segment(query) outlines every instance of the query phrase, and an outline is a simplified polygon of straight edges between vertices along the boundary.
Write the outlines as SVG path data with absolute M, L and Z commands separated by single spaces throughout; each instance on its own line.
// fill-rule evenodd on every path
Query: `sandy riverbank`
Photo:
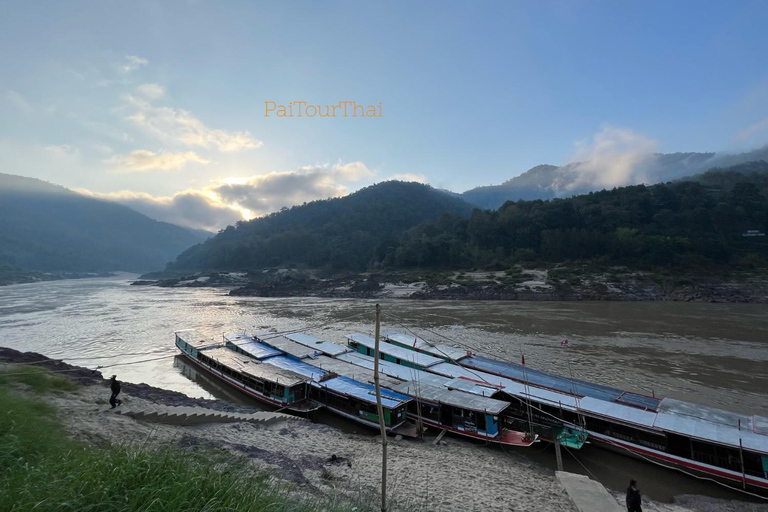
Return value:
M 362 429 L 356 433 L 346 433 L 329 426 L 303 421 L 288 421 L 267 426 L 240 423 L 199 425 L 179 427 L 139 421 L 110 413 L 105 403 L 109 395 L 107 383 L 99 373 L 84 369 L 66 373 L 83 384 L 76 393 L 51 395 L 50 402 L 62 411 L 61 418 L 71 436 L 94 443 L 171 444 L 185 450 L 215 447 L 245 455 L 256 468 L 273 470 L 275 475 L 298 485 L 302 491 L 310 493 L 340 493 L 377 500 L 380 475 L 380 445 L 374 431 Z M 488 449 L 455 437 L 447 437 L 437 447 L 428 441 L 390 438 L 388 465 L 389 493 L 398 509 L 454 511 L 576 511 L 567 495 L 555 480 L 551 471 L 527 460 L 523 455 Z M 150 404 L 206 406 L 215 409 L 244 410 L 248 408 L 223 402 L 188 398 L 182 394 L 127 382 L 124 386 L 124 407 L 140 408 Z M 680 504 L 644 503 L 644 510 L 663 512 L 733 512 L 737 511 L 768 512 L 768 505 L 752 505 L 700 497 L 679 497 Z M 10 363 L 42 360 L 42 356 L 0 349 L 0 371 L 8 371 Z M 68 365 L 56 361 L 44 365 L 52 369 L 68 369 Z M 341 460 L 331 463 L 332 454 Z

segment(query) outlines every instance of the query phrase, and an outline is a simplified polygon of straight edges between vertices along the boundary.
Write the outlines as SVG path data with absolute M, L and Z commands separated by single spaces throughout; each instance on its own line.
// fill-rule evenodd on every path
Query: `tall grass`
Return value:
M 321 510 L 336 512 L 369 509 L 365 506 L 333 502 L 333 498 L 303 497 L 284 485 L 278 485 L 266 473 L 257 473 L 243 461 L 233 460 L 223 452 L 191 453 L 172 448 L 151 449 L 144 447 L 118 446 L 111 445 L 98 447 L 68 438 L 56 418 L 56 409 L 37 398 L 28 398 L 9 389 L 7 377 L 0 381 L 0 511 L 178 511 L 244 511 L 305 512 Z M 34 380 L 33 389 L 45 389 L 57 375 L 40 375 Z M 62 389 L 59 382 L 47 389 Z

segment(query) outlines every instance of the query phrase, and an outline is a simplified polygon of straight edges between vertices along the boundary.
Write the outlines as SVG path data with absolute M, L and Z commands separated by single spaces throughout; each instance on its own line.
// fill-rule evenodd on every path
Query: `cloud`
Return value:
M 124 97 L 129 107 L 134 111 L 127 119 L 154 136 L 164 140 L 171 140 L 189 146 L 197 146 L 207 148 L 215 148 L 224 152 L 229 152 L 262 147 L 262 142 L 253 138 L 248 131 L 231 132 L 219 129 L 210 129 L 188 111 L 164 106 L 157 106 L 152 103 L 153 98 L 145 97 L 147 91 L 158 93 L 158 88 L 146 87 L 139 91 L 140 95 L 128 95 Z M 144 84 L 155 86 L 156 84 Z
M 374 175 L 362 162 L 352 162 L 344 165 L 340 162 L 333 166 L 324 165 L 301 168 L 297 171 L 272 172 L 268 174 L 235 180 L 228 180 L 210 190 L 225 202 L 235 204 L 249 211 L 254 216 L 260 216 L 276 211 L 285 206 L 291 206 L 314 200 L 341 196 L 347 194 L 347 189 L 343 182 L 359 180 Z
M 161 85 L 156 83 L 147 83 L 138 85 L 137 92 L 143 96 L 151 100 L 158 99 L 163 96 L 165 92 L 165 88 Z
M 768 118 L 766 118 L 744 129 L 736 134 L 736 138 L 742 141 L 753 141 L 763 145 L 768 139 Z
M 657 141 L 625 128 L 607 127 L 593 136 L 592 141 L 586 140 L 577 143 L 577 151 L 568 167 L 573 174 L 570 180 L 561 187 L 567 190 L 582 188 L 608 188 L 646 182 L 647 178 L 645 174 L 644 165 L 652 157 L 658 146 Z
M 246 220 L 271 213 L 281 209 L 314 200 L 345 195 L 348 191 L 345 183 L 371 177 L 374 173 L 361 162 L 353 162 L 346 164 L 340 162 L 335 165 L 321 165 L 302 168 L 296 171 L 273 172 L 265 175 L 239 178 L 230 178 L 200 189 L 187 190 L 168 197 L 157 197 L 141 192 L 124 191 L 113 193 L 96 193 L 85 190 L 77 191 L 99 198 L 121 203 L 155 219 L 189 227 L 216 231 L 239 220 Z
M 189 163 L 197 163 L 206 164 L 210 162 L 193 152 L 175 153 L 167 153 L 163 152 L 157 153 L 147 150 L 135 150 L 126 155 L 115 155 L 103 162 L 118 167 L 122 170 L 128 172 L 143 172 L 155 170 L 168 170 L 181 169 Z
M 154 219 L 190 228 L 214 231 L 243 219 L 243 212 L 237 208 L 223 204 L 208 195 L 204 191 L 190 190 L 180 192 L 170 197 L 156 197 L 146 193 L 127 191 L 122 191 L 114 193 L 97 193 L 78 188 L 78 192 L 94 197 L 119 203 L 129 207 Z
M 409 173 L 400 173 L 392 176 L 387 179 L 391 180 L 395 180 L 409 182 L 416 182 L 424 184 L 428 183 L 427 182 L 427 177 L 421 174 Z
M 148 60 L 134 55 L 126 55 L 124 61 L 120 64 L 118 66 L 122 71 L 128 73 L 148 64 Z

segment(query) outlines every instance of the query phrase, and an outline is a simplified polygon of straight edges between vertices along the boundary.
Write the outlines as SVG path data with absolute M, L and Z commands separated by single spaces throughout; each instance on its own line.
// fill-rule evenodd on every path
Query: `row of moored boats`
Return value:
M 587 443 L 705 476 L 736 487 L 768 493 L 768 417 L 742 415 L 673 399 L 647 396 L 531 369 L 525 366 L 484 357 L 447 345 L 431 343 L 411 335 L 393 332 L 381 336 L 379 364 L 381 398 L 386 431 L 417 437 L 427 426 L 487 442 L 511 446 L 529 446 L 538 441 L 556 442 L 569 449 L 582 449 Z M 303 333 L 271 334 L 226 334 L 219 343 L 193 330 L 177 331 L 175 344 L 186 358 L 224 382 L 261 401 L 286 410 L 303 413 L 322 408 L 364 425 L 379 428 L 374 378 L 374 338 L 363 333 L 348 334 L 346 345 L 320 340 Z

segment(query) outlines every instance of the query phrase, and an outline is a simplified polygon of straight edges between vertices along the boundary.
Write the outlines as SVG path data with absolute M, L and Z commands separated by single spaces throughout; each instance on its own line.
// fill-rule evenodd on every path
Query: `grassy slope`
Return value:
M 45 402 L 44 393 L 74 391 L 77 385 L 65 377 L 35 367 L 19 366 L 0 376 L 0 511 L 25 511 L 29 510 L 54 511 L 76 510 L 121 511 L 164 511 L 187 510 L 210 511 L 335 511 L 356 510 L 350 505 L 326 502 L 323 498 L 300 499 L 287 488 L 276 487 L 267 473 L 256 473 L 243 461 L 233 460 L 230 454 L 218 453 L 192 454 L 171 448 L 155 449 L 110 445 L 97 447 L 68 438 L 56 418 L 56 409 Z M 30 398 L 13 390 L 20 383 L 26 384 L 39 396 Z

